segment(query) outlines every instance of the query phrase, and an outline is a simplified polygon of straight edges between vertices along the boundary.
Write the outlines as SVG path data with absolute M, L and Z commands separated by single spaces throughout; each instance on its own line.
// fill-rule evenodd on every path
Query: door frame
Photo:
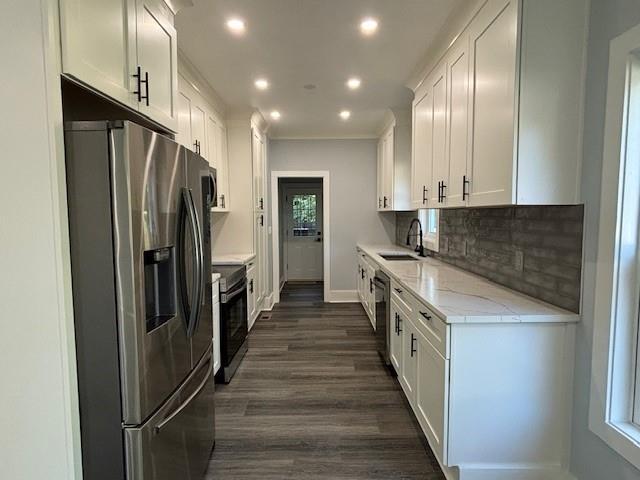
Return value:
M 330 244 L 331 240 L 330 231 L 330 175 L 329 171 L 272 171 L 271 176 L 272 240 L 272 282 L 273 287 L 274 303 L 279 303 L 280 299 L 280 253 L 279 249 L 280 241 L 280 226 L 279 211 L 280 207 L 279 188 L 279 179 L 284 178 L 317 178 L 322 179 L 323 239 L 323 294 L 324 302 L 330 302 Z

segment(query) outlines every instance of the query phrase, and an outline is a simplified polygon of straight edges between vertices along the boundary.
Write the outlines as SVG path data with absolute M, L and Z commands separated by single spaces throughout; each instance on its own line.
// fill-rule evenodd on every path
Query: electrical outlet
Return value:
M 515 259 L 514 266 L 517 271 L 522 272 L 524 269 L 524 255 L 523 251 L 519 250 L 515 250 Z

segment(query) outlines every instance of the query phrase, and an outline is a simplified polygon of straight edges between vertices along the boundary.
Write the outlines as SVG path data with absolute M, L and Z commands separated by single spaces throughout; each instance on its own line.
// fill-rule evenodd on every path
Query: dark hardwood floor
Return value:
M 216 386 L 216 445 L 206 480 L 329 479 L 333 480 L 414 479 L 445 480 L 407 404 L 398 382 L 382 365 L 375 348 L 375 339 L 365 312 L 359 304 L 322 304 L 322 283 L 284 285 L 281 303 L 257 321 L 249 337 L 249 350 L 230 385 Z

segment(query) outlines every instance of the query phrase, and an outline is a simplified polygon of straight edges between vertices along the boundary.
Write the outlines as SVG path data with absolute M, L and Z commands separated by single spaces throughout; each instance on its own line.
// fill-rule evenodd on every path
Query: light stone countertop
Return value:
M 221 277 L 221 274 L 219 273 L 212 273 L 212 283 L 218 282 Z
M 249 262 L 254 259 L 256 255 L 253 253 L 236 253 L 234 254 L 216 255 L 212 257 L 212 265 L 243 265 Z
M 357 250 L 364 253 L 387 274 L 408 290 L 447 323 L 522 323 L 526 322 L 549 323 L 559 323 L 579 322 L 580 315 L 533 298 L 497 284 L 481 277 L 432 258 L 422 259 L 418 261 L 388 261 L 379 256 L 378 253 L 407 253 L 416 255 L 413 251 L 396 245 L 375 245 L 357 244 Z

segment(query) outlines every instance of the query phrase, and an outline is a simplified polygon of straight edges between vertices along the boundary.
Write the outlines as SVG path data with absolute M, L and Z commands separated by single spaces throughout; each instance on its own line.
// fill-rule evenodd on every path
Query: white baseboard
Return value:
M 263 310 L 266 311 L 270 311 L 273 309 L 274 305 L 274 296 L 273 291 L 271 294 L 266 297 L 263 301 Z
M 331 290 L 329 293 L 329 303 L 355 303 L 359 302 L 359 299 L 357 290 Z
M 453 477 L 462 480 L 575 480 L 574 476 L 566 470 L 559 468 L 525 468 L 519 469 L 499 468 L 495 469 L 471 468 L 468 469 L 463 467 L 458 470 L 458 476 Z

